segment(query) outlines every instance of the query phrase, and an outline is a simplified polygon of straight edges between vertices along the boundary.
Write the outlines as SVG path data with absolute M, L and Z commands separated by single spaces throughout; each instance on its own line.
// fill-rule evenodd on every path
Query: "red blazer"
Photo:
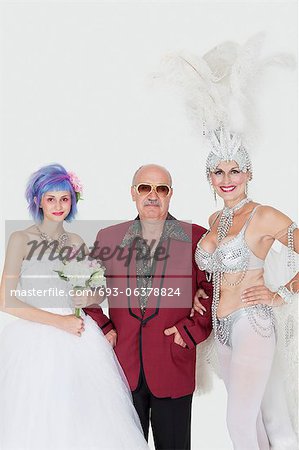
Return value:
M 199 270 L 194 260 L 194 253 L 197 242 L 206 230 L 199 226 L 178 222 L 190 238 L 190 243 L 170 238 L 162 244 L 168 257 L 157 261 L 153 284 L 156 291 L 149 296 L 144 318 L 141 314 L 138 296 L 134 296 L 134 290 L 137 286 L 136 279 L 136 264 L 132 247 L 119 247 L 132 222 L 127 222 L 98 231 L 96 243 L 98 250 L 93 256 L 101 258 L 106 268 L 107 286 L 115 291 L 109 298 L 109 318 L 105 316 L 101 308 L 86 308 L 85 312 L 95 320 L 105 334 L 112 329 L 116 329 L 118 337 L 115 352 L 128 380 L 132 392 L 137 388 L 142 364 L 147 383 L 152 394 L 158 397 L 178 398 L 193 393 L 195 386 L 196 345 L 206 339 L 212 330 L 211 313 L 212 287 L 206 280 L 205 273 Z M 202 302 L 208 311 L 202 316 L 196 312 L 193 318 L 189 317 L 195 292 L 199 287 L 203 288 L 210 297 Z M 174 343 L 174 335 L 166 336 L 164 330 L 175 325 L 186 343 L 187 349 Z M 181 295 L 171 295 L 176 288 Z M 159 295 L 162 291 L 161 287 L 165 289 L 163 295 Z

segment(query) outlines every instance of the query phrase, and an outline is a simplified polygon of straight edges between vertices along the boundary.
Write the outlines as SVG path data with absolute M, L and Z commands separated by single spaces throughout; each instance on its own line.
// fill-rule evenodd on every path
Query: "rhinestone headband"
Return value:
M 206 163 L 206 174 L 209 179 L 210 172 L 214 171 L 221 161 L 235 161 L 242 172 L 250 172 L 252 175 L 252 164 L 248 153 L 245 147 L 243 146 L 241 138 L 238 134 L 230 132 L 222 124 L 219 128 L 209 131 L 206 136 L 212 149 L 209 154 Z

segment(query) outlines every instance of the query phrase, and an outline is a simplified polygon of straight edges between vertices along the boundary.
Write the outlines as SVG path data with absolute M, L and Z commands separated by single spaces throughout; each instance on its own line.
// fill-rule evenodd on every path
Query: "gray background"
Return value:
M 204 163 L 206 154 L 198 135 L 189 123 L 181 102 L 171 91 L 151 84 L 149 74 L 157 70 L 160 59 L 166 52 L 184 49 L 201 54 L 223 40 L 236 40 L 242 43 L 257 31 L 266 31 L 265 55 L 280 51 L 297 53 L 297 3 L 288 1 L 278 2 L 199 2 L 146 2 L 140 1 L 112 2 L 9 1 L 0 3 L 1 21 L 1 99 L 0 103 L 1 161 L 1 236 L 4 243 L 4 219 L 29 219 L 23 193 L 29 175 L 42 165 L 57 161 L 79 175 L 84 185 L 84 200 L 79 205 L 79 218 L 97 220 L 106 219 L 127 220 L 136 214 L 129 193 L 132 174 L 142 163 L 155 162 L 168 166 L 174 178 L 174 194 L 171 211 L 175 216 L 206 225 L 208 215 L 216 208 L 204 175 Z M 254 180 L 250 187 L 250 196 L 260 203 L 273 205 L 296 220 L 297 214 L 297 101 L 296 73 L 275 69 L 268 77 L 259 95 L 259 136 L 251 152 L 254 168 Z M 220 380 L 215 380 L 214 391 L 194 400 L 193 429 L 193 447 L 205 450 L 231 449 L 225 423 L 226 394 Z M 1 314 L 0 327 L 9 320 Z M 1 260 L 4 253 L 4 244 L 1 249 Z

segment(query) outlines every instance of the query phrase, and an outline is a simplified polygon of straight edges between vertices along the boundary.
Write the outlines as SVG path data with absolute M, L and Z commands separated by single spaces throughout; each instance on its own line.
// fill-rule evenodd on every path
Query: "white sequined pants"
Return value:
M 252 326 L 246 314 L 233 315 L 233 318 L 229 345 L 221 344 L 216 338 L 221 374 L 225 383 L 228 395 L 227 402 L 227 424 L 230 436 L 235 450 L 267 450 L 271 449 L 284 450 L 296 450 L 297 446 L 295 436 L 292 430 L 283 393 L 283 379 L 272 372 L 271 374 L 276 343 L 274 328 L 270 336 L 266 337 L 261 336 Z M 263 421 L 264 416 L 267 420 Z

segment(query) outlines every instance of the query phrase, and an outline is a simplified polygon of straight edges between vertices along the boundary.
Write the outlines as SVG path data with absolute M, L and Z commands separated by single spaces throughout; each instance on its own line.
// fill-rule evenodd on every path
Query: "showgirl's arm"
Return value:
M 288 264 L 293 273 L 296 272 L 295 251 L 297 254 L 299 249 L 298 240 L 298 230 L 289 217 L 274 208 L 267 206 L 261 206 L 257 212 L 257 220 L 254 227 L 253 232 L 259 240 L 261 244 L 265 241 L 269 241 L 272 243 L 277 240 L 288 247 Z M 251 305 L 263 303 L 272 306 L 279 306 L 292 301 L 293 295 L 299 291 L 298 287 L 299 275 L 298 271 L 284 286 L 280 286 L 276 292 L 271 291 L 266 285 L 261 285 L 253 286 L 245 289 L 242 293 L 241 298 L 247 305 Z
M 262 206 L 257 213 L 259 219 L 255 224 L 254 231 L 261 241 L 269 239 L 272 243 L 277 240 L 288 247 L 288 259 L 287 263 L 292 272 L 296 272 L 295 251 L 297 254 L 299 249 L 298 240 L 298 230 L 290 218 L 276 209 L 269 206 Z M 244 290 L 241 296 L 243 302 L 246 302 L 247 305 L 252 305 L 262 303 L 272 306 L 278 306 L 291 302 L 294 294 L 298 293 L 299 289 L 298 286 L 299 276 L 298 271 L 284 286 L 280 286 L 276 292 L 272 292 L 269 288 L 264 285 L 253 286 Z
M 299 253 L 299 234 L 298 227 L 294 225 L 294 229 L 289 227 L 294 223 L 290 218 L 278 210 L 274 208 L 270 207 L 266 207 L 265 213 L 267 218 L 266 224 L 267 223 L 269 227 L 269 233 L 272 237 L 280 242 L 289 248 L 290 258 L 293 252 Z M 285 286 L 287 289 L 293 293 L 298 293 L 299 289 L 298 283 L 299 281 L 299 273 L 297 272 L 294 276 Z M 291 264 L 291 260 L 287 262 Z M 297 269 L 294 267 L 294 271 Z

